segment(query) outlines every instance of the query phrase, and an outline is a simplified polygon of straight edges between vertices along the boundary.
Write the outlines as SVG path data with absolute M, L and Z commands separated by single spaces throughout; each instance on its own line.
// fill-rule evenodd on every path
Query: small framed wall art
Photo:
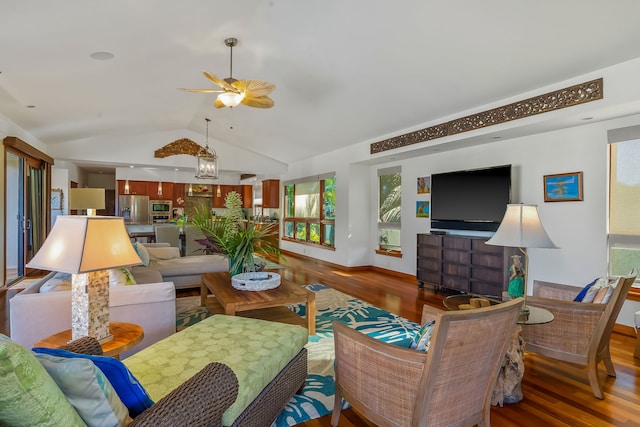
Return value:
M 416 217 L 419 218 L 429 218 L 429 201 L 417 201 L 416 204 Z
M 52 189 L 51 192 L 51 210 L 62 210 L 63 206 L 63 190 L 61 189 Z
M 428 177 L 418 177 L 417 180 L 417 194 L 429 194 L 430 192 L 430 176 Z
M 583 172 L 573 172 L 569 173 L 546 175 L 544 177 L 544 202 L 550 202 L 577 201 L 583 201 Z

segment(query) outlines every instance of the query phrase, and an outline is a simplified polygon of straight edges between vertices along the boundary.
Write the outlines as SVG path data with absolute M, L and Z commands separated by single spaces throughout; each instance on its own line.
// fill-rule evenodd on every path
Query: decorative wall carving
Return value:
M 182 138 L 164 146 L 154 152 L 154 157 L 159 158 L 163 158 L 175 155 L 184 154 L 195 156 L 204 148 L 192 140 L 186 138 Z
M 569 107 L 601 99 L 603 98 L 603 78 L 586 82 L 500 107 L 464 117 L 373 143 L 370 146 L 370 155 L 418 143 L 474 130 L 490 126 Z

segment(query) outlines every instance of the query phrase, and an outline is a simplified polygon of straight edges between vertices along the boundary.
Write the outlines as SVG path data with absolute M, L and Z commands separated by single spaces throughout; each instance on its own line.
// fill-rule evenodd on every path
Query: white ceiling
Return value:
M 211 117 L 210 137 L 289 163 L 351 144 L 396 135 L 427 122 L 519 94 L 640 56 L 640 0 L 446 0 L 326 0 L 322 1 L 302 0 L 109 0 L 2 0 L 0 7 L 0 112 L 46 145 L 101 135 L 137 135 L 151 132 L 190 129 L 204 134 L 204 117 Z M 263 110 L 240 106 L 232 110 L 212 107 L 215 94 L 185 93 L 176 88 L 212 88 L 200 71 L 207 70 L 224 79 L 229 73 L 229 50 L 223 43 L 228 36 L 240 39 L 234 51 L 233 76 L 238 79 L 260 79 L 275 83 L 274 108 Z M 109 61 L 94 60 L 89 55 L 102 50 L 116 55 Z

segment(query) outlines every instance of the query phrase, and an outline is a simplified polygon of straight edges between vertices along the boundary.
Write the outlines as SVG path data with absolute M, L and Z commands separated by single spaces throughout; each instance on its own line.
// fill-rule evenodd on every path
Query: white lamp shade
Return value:
M 236 93 L 231 91 L 226 91 L 219 94 L 218 98 L 225 106 L 230 107 L 234 107 L 240 104 L 240 102 L 246 97 L 244 92 L 240 93 Z
M 69 188 L 69 209 L 73 210 L 98 209 L 105 209 L 105 188 Z
M 141 264 L 141 260 L 133 248 L 122 217 L 94 216 L 58 216 L 50 233 L 40 249 L 31 260 L 27 263 L 27 267 L 75 274 L 133 265 Z
M 556 248 L 556 246 L 547 234 L 540 219 L 536 205 L 513 204 L 509 204 L 501 223 L 498 229 L 492 238 L 487 241 L 486 244 L 511 247 L 530 248 Z

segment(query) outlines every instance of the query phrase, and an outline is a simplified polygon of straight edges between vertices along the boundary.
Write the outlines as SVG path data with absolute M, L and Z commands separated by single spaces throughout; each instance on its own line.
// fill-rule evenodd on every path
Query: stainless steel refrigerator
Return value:
M 124 218 L 125 223 L 130 224 L 149 224 L 151 223 L 149 211 L 149 196 L 131 195 L 120 195 L 119 198 L 118 211 L 120 216 Z

